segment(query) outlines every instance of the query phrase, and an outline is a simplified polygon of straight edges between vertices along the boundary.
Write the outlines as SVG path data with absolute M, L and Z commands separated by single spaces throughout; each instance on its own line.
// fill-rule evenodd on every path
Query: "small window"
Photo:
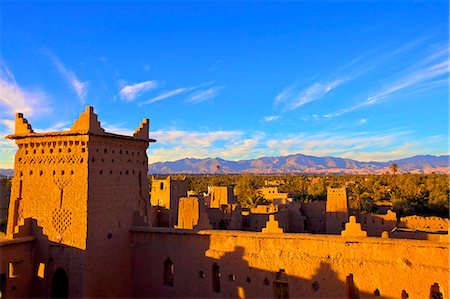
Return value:
M 21 262 L 15 261 L 17 262 L 10 262 L 9 265 L 9 278 L 15 278 L 19 276 L 19 272 L 21 272 L 19 268 L 21 268 Z
M 164 263 L 164 270 L 163 281 L 163 285 L 171 287 L 173 287 L 174 277 L 174 267 L 173 263 L 170 259 L 168 257 Z
M 160 184 L 160 190 L 164 190 L 164 184 L 162 181 Z
M 408 299 L 409 298 L 409 294 L 404 290 L 402 290 L 401 299 Z
M 430 299 L 443 299 L 443 295 L 440 291 L 440 288 L 438 283 L 434 283 L 431 287 L 430 292 Z
M 218 293 L 220 293 L 220 269 L 219 265 L 216 264 L 218 263 L 214 263 L 212 266 L 212 284 L 213 292 Z

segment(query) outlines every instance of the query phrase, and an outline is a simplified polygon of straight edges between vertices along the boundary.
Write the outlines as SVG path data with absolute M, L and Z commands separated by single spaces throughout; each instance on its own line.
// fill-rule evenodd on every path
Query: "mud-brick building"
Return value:
M 42 297 L 107 297 L 111 298 L 150 297 L 252 298 L 256 297 L 295 298 L 449 298 L 449 266 L 448 235 L 435 240 L 408 240 L 392 239 L 384 232 L 382 238 L 367 237 L 354 217 L 346 225 L 343 235 L 297 234 L 285 233 L 271 216 L 262 232 L 161 228 L 151 227 L 146 151 L 149 144 L 149 122 L 146 118 L 131 137 L 105 132 L 91 107 L 87 107 L 67 132 L 35 133 L 22 114 L 17 114 L 15 133 L 7 137 L 16 141 L 17 147 L 6 235 L 0 241 L 0 261 L 1 295 L 7 298 Z
M 149 213 L 146 150 L 152 140 L 148 138 L 149 122 L 146 118 L 131 137 L 107 133 L 101 126 L 91 107 L 87 107 L 67 132 L 35 133 L 21 113 L 16 115 L 15 134 L 7 137 L 14 140 L 18 147 L 15 160 L 6 238 L 15 242 L 1 246 L 1 273 L 9 275 L 2 281 L 7 297 L 46 297 L 59 292 L 54 283 L 67 277 L 69 287 L 67 296 L 74 297 L 109 296 L 127 297 L 132 293 L 131 276 L 131 235 L 128 229 L 138 222 L 145 223 Z M 16 251 L 17 246 L 22 249 L 23 258 L 9 259 L 9 253 Z M 28 285 L 19 287 L 21 280 L 28 275 Z M 25 244 L 21 242 L 23 235 L 27 235 Z M 35 276 L 40 270 L 43 277 Z

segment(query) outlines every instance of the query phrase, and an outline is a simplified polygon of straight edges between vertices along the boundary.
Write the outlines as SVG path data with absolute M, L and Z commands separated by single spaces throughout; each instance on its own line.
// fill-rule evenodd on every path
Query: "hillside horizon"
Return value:
M 308 174 L 383 174 L 390 171 L 390 166 L 395 162 L 398 166 L 398 173 L 422 173 L 427 174 L 432 173 L 445 174 L 449 173 L 450 165 L 450 155 L 442 155 L 438 156 L 429 154 L 413 156 L 384 162 L 374 161 L 369 162 L 330 156 L 325 156 L 321 157 L 301 154 L 300 153 L 286 156 L 270 156 L 252 159 L 233 161 L 224 159 L 219 157 L 211 158 L 183 158 L 175 161 L 157 162 L 148 164 L 148 174 L 238 174 L 243 173 L 266 174 L 286 174 L 288 173 L 299 174 L 303 173 Z M 0 169 L 0 176 L 12 177 L 14 173 L 13 169 Z M 220 170 L 216 169 L 219 164 Z
M 300 154 L 282 156 L 264 157 L 253 159 L 233 161 L 227 160 L 219 157 L 199 159 L 200 158 L 185 158 L 173 161 L 149 163 L 149 174 L 169 174 L 178 173 L 195 174 L 210 173 L 235 174 L 247 172 L 259 174 L 282 173 L 350 173 L 355 174 L 384 173 L 389 170 L 390 166 L 394 163 L 398 164 L 399 173 L 405 172 L 418 173 L 448 173 L 449 163 L 449 155 L 443 155 L 439 156 L 431 155 L 419 155 L 383 162 L 373 161 L 367 162 L 337 157 L 327 156 L 322 157 Z M 219 164 L 220 169 L 216 169 Z

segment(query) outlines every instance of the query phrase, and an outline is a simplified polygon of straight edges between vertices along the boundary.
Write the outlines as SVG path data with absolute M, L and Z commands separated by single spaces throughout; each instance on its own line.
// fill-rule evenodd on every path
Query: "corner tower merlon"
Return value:
M 94 108 L 90 106 L 86 106 L 86 108 L 84 112 L 80 114 L 79 119 L 75 120 L 73 125 L 70 129 L 70 131 L 75 131 L 85 133 L 91 133 L 102 134 L 106 131 L 102 128 L 97 116 L 94 112 Z
M 149 138 L 149 120 L 148 118 L 144 118 L 142 122 L 141 122 L 139 126 L 135 131 L 133 135 L 134 138 L 139 139 L 148 140 Z
M 15 135 L 24 135 L 34 133 L 34 132 L 31 126 L 28 122 L 27 119 L 24 118 L 22 113 L 16 113 L 15 126 Z

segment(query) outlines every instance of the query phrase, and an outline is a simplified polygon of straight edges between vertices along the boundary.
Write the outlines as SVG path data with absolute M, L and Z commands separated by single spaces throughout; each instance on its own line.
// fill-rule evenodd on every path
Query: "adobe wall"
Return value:
M 0 262 L 2 265 L 1 274 L 5 274 L 7 287 L 4 294 L 5 298 L 42 297 L 51 297 L 53 284 L 53 276 L 56 270 L 60 268 L 67 274 L 69 287 L 68 294 L 69 297 L 83 297 L 84 281 L 85 275 L 84 271 L 85 251 L 65 244 L 51 241 L 44 235 L 42 227 L 38 227 L 36 219 L 27 218 L 23 221 L 23 225 L 19 226 L 15 233 L 13 239 L 5 239 L 0 241 L 0 254 L 1 258 Z M 13 264 L 13 275 L 10 269 L 10 264 Z
M 32 296 L 32 291 L 30 287 L 33 282 L 34 262 L 33 258 L 34 254 L 33 246 L 34 242 L 34 237 L 27 237 L 14 240 L 0 240 L 0 256 L 1 292 L 2 298 L 28 298 Z
M 377 238 L 355 238 L 325 235 L 295 234 L 273 234 L 231 231 L 202 231 L 196 234 L 190 231 L 149 228 L 133 228 L 133 258 L 134 296 L 145 297 L 208 297 L 212 298 L 225 297 L 274 297 L 274 287 L 287 286 L 290 298 L 346 298 L 355 292 L 362 298 L 375 298 L 374 292 L 378 290 L 382 298 L 401 298 L 402 291 L 406 291 L 410 298 L 429 298 L 430 288 L 434 283 L 438 283 L 444 298 L 448 298 L 448 261 L 448 243 L 436 243 L 428 241 L 408 240 L 397 240 Z M 163 285 L 164 263 L 168 258 L 173 262 L 173 287 Z M 212 267 L 215 262 L 220 268 L 220 292 L 214 292 L 212 288 Z
M 178 212 L 178 223 L 177 228 L 186 229 L 192 229 L 198 224 L 199 216 L 199 201 L 197 197 L 182 197 L 179 199 Z
M 161 206 L 167 209 L 170 215 L 169 220 L 169 226 L 174 227 L 172 226 L 177 225 L 178 217 L 178 201 L 180 197 L 187 197 L 187 180 L 173 180 L 170 176 L 165 179 L 157 179 L 153 178 L 152 183 L 150 199 L 152 206 Z
M 306 217 L 306 222 L 305 231 L 313 233 L 325 233 L 325 228 L 326 220 L 325 216 L 326 210 L 326 201 L 315 201 L 313 202 L 307 202 L 301 204 L 301 213 Z
M 6 221 L 7 217 L 10 193 L 10 191 L 8 187 L 8 180 L 6 179 L 1 179 L 0 177 L 0 224 L 7 223 L 3 221 Z
M 251 212 L 248 216 L 244 216 L 244 224 L 243 228 L 244 230 L 261 232 L 264 227 L 265 227 L 266 223 L 269 219 L 269 215 L 274 215 L 275 220 L 279 221 L 279 225 L 285 232 L 289 230 L 289 210 L 282 210 L 277 212 L 269 213 L 255 213 Z
M 158 179 L 152 178 L 151 194 L 150 198 L 152 207 L 153 206 L 159 206 L 164 207 L 168 209 L 170 209 L 170 177 L 169 177 L 165 179 Z
M 449 227 L 449 219 L 437 217 L 433 217 L 411 216 L 401 217 L 398 226 L 403 228 L 407 228 L 420 230 L 431 231 L 448 231 Z
M 294 202 L 286 206 L 289 213 L 289 230 L 285 232 L 305 232 L 305 217 L 302 215 L 301 210 L 301 203 L 297 202 Z
M 289 193 L 280 193 L 278 187 L 264 187 L 259 189 L 258 189 L 261 193 L 264 198 L 269 200 L 280 199 L 285 199 L 289 197 Z
M 86 292 L 83 296 L 94 297 L 128 297 L 132 294 L 131 285 L 131 275 L 130 258 L 131 254 L 129 245 L 131 241 L 129 230 L 135 220 L 147 221 L 151 212 L 147 209 L 149 189 L 147 178 L 147 167 L 148 163 L 146 151 L 149 142 L 137 140 L 131 140 L 106 136 L 91 136 L 88 143 L 89 159 L 89 185 L 88 218 L 88 237 L 86 261 Z M 114 275 L 118 270 L 120 268 L 120 275 Z
M 328 187 L 327 190 L 326 213 L 326 234 L 339 234 L 344 227 L 342 226 L 348 221 L 348 211 L 347 192 L 345 187 L 339 188 L 334 188 Z
M 87 208 L 86 210 L 88 187 L 87 144 L 88 136 L 84 135 L 74 136 L 30 136 L 16 140 L 18 147 L 15 157 L 14 177 L 12 181 L 12 186 L 8 221 L 7 236 L 11 238 L 18 225 L 23 224 L 23 220 L 27 218 L 37 219 L 37 225 L 43 228 L 43 235 L 47 236 L 49 240 L 56 241 L 57 237 L 61 237 L 64 244 L 84 250 L 86 246 Z
M 368 235 L 375 237 L 380 237 L 383 231 L 387 231 L 389 232 L 397 226 L 397 217 L 395 212 L 388 210 L 386 214 L 361 214 L 357 215 L 358 224 L 360 223 L 363 230 L 367 231 Z

